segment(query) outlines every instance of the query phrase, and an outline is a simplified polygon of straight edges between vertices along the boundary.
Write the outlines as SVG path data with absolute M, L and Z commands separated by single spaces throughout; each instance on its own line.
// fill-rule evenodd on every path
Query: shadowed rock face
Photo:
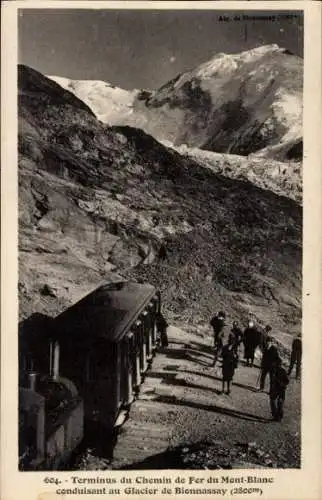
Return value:
M 165 310 L 171 320 L 195 323 L 206 322 L 215 309 L 222 308 L 238 319 L 245 319 L 249 313 L 283 331 L 291 333 L 298 329 L 301 313 L 301 208 L 296 202 L 250 184 L 221 176 L 161 144 L 141 130 L 129 127 L 109 127 L 98 121 L 84 105 L 37 72 L 23 67 L 24 77 L 19 80 L 19 292 L 21 320 L 36 312 L 53 316 L 104 282 L 123 276 L 151 282 L 161 289 Z M 55 293 L 43 293 L 51 289 Z
M 245 155 L 263 150 L 266 156 L 282 160 L 301 159 L 300 151 L 289 156 L 288 151 L 298 141 L 302 139 L 302 120 L 303 60 L 286 50 L 274 45 L 267 45 L 237 54 L 217 54 L 210 60 L 191 70 L 181 74 L 154 91 L 138 91 L 128 92 L 125 99 L 126 90 L 112 88 L 104 82 L 81 82 L 57 78 L 58 83 L 71 90 L 88 104 L 100 119 L 112 125 L 129 125 L 141 128 L 158 139 L 168 141 L 177 146 L 185 144 L 189 147 L 195 147 L 211 151 Z
M 295 142 L 295 144 L 290 147 L 286 153 L 286 158 L 289 160 L 299 160 L 302 158 L 303 154 L 303 140 L 299 140 Z
M 18 88 L 24 92 L 20 92 L 20 103 L 25 105 L 30 110 L 36 111 L 35 107 L 42 102 L 46 105 L 70 105 L 85 111 L 94 116 L 94 114 L 89 107 L 72 93 L 67 90 L 62 91 L 62 87 L 51 80 L 43 77 L 40 73 L 24 65 L 18 65 Z

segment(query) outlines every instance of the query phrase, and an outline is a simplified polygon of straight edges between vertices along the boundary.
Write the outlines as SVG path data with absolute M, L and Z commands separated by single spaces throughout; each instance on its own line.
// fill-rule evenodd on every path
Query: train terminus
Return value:
M 56 343 L 55 348 L 56 355 L 59 359 L 60 369 L 63 374 L 74 382 L 84 400 L 85 418 L 97 421 L 108 426 L 114 425 L 122 407 L 131 403 L 135 391 L 141 382 L 141 374 L 147 370 L 148 360 L 152 358 L 153 351 L 156 345 L 155 318 L 160 309 L 160 297 L 153 286 L 146 284 L 140 284 L 126 281 L 102 286 L 69 308 L 56 318 L 54 327 Z
M 49 333 L 44 331 L 41 350 L 37 341 L 37 347 L 28 348 L 28 356 L 33 358 L 32 367 L 41 367 L 42 373 L 27 373 L 25 387 L 20 387 L 19 411 L 23 416 L 24 429 L 20 429 L 20 436 L 29 436 L 29 447 L 34 440 L 34 449 L 39 448 L 39 439 L 43 446 L 37 455 L 42 457 L 42 468 L 58 468 L 77 445 L 83 436 L 84 419 L 97 423 L 111 429 L 122 420 L 122 410 L 132 402 L 156 347 L 156 319 L 160 309 L 160 294 L 152 285 L 125 281 L 103 285 L 63 312 L 52 321 Z M 42 409 L 40 418 L 32 413 L 33 400 L 42 400 Z M 55 442 L 57 455 L 50 458 L 49 439 Z M 47 383 L 45 390 L 40 382 L 45 376 Z M 54 421 L 48 412 L 50 408 L 55 415 Z

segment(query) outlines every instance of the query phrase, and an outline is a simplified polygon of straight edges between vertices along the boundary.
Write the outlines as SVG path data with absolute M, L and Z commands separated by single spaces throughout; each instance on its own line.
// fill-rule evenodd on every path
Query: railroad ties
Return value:
M 111 468 L 120 469 L 137 465 L 139 469 L 141 462 L 165 452 L 171 446 L 174 433 L 173 420 L 169 416 L 172 410 L 171 403 L 175 405 L 177 400 L 185 389 L 185 379 L 189 370 L 197 369 L 198 361 L 194 362 L 186 356 L 186 344 L 191 340 L 196 340 L 196 336 L 191 336 L 186 332 L 174 327 L 168 327 L 169 348 L 162 348 L 158 350 L 149 368 L 146 373 L 137 398 L 131 405 L 128 420 L 120 427 L 118 439 L 114 450 Z M 170 352 L 175 352 L 177 359 L 170 357 Z M 171 382 L 175 378 L 177 382 L 174 386 Z

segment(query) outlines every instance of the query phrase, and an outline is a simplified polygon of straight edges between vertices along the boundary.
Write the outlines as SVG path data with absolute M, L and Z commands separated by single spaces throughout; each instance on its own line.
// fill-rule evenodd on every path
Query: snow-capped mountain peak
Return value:
M 283 145 L 283 151 L 287 152 L 288 148 L 285 144 L 291 140 L 290 147 L 302 141 L 302 94 L 303 60 L 295 55 L 275 44 L 257 47 L 237 54 L 219 53 L 196 68 L 183 73 L 154 91 L 124 90 L 102 81 L 75 81 L 57 77 L 50 77 L 63 87 L 73 92 L 90 107 L 101 121 L 114 125 L 129 125 L 143 129 L 161 141 L 167 141 L 177 146 L 182 144 L 212 151 L 246 155 L 255 153 L 261 150 L 269 152 L 272 146 Z
M 236 54 L 231 54 L 221 53 L 217 54 L 210 60 L 201 65 L 196 73 L 198 77 L 205 79 L 215 76 L 227 76 L 237 70 L 240 65 L 254 63 L 266 55 L 276 52 L 283 52 L 284 49 L 281 49 L 276 43 L 275 44 L 262 46 Z
M 138 90 L 128 91 L 112 85 L 108 82 L 97 80 L 74 80 L 57 76 L 47 76 L 51 79 L 66 89 L 72 92 L 89 106 L 101 121 L 119 125 L 124 123 L 123 117 L 132 112 L 133 102 L 139 92 Z

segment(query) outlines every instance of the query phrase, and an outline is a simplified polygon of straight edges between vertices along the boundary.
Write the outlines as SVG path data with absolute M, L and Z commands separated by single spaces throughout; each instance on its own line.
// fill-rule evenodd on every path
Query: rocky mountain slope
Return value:
M 210 60 L 196 68 L 181 74 L 158 89 L 153 91 L 142 90 L 130 92 L 115 88 L 104 82 L 74 81 L 57 77 L 51 77 L 67 89 L 72 91 L 89 105 L 99 119 L 112 125 L 130 125 L 141 128 L 158 139 L 169 141 L 175 145 L 185 145 L 218 152 L 246 155 L 260 151 L 261 156 L 275 158 L 279 160 L 300 160 L 302 155 L 302 90 L 303 60 L 277 45 L 268 45 L 259 47 L 237 54 L 217 54 Z
M 161 289 L 165 311 L 171 321 L 188 324 L 206 324 L 214 310 L 224 307 L 231 316 L 244 320 L 250 315 L 264 322 L 270 322 L 281 336 L 291 334 L 299 329 L 301 314 L 301 239 L 302 211 L 298 203 L 255 186 L 249 182 L 227 178 L 164 146 L 141 130 L 129 127 L 109 127 L 98 120 L 84 103 L 49 79 L 28 67 L 19 66 L 19 299 L 21 320 L 36 312 L 54 315 L 101 283 L 120 276 L 149 281 Z
M 215 172 L 234 179 L 238 179 L 248 181 L 264 189 L 268 189 L 277 194 L 286 196 L 302 204 L 302 167 L 301 163 L 294 161 L 279 161 L 256 154 L 247 157 L 223 153 L 217 153 L 195 148 L 189 148 L 185 146 L 179 146 L 175 148 L 181 155 L 190 157 L 203 166 L 210 169 Z

